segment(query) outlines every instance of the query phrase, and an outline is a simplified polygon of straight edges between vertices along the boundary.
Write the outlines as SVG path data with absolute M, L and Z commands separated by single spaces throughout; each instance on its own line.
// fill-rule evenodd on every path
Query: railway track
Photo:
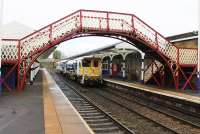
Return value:
M 181 117 L 181 115 L 177 116 L 173 114 L 170 114 L 168 110 L 171 110 L 167 108 L 161 110 L 160 107 L 159 107 L 155 105 L 150 105 L 143 103 L 142 102 L 130 99 L 130 95 L 129 97 L 124 97 L 121 92 L 116 92 L 116 90 L 112 92 L 111 91 L 107 91 L 107 89 L 101 88 L 102 89 L 94 88 L 96 89 L 92 88 L 88 90 L 90 90 L 94 91 L 97 95 L 102 97 L 114 103 L 119 105 L 124 108 L 125 108 L 131 112 L 133 112 L 141 116 L 142 116 L 148 120 L 150 120 L 156 124 L 157 124 L 156 127 L 158 126 L 162 126 L 164 131 L 168 130 L 169 131 L 173 133 L 177 133 L 181 134 L 184 133 L 188 133 L 188 130 L 193 134 L 199 133 L 200 132 L 199 123 L 199 119 L 195 118 L 194 119 L 193 117 L 194 121 L 191 121 Z M 179 124 L 178 127 L 175 125 L 171 125 L 175 123 L 173 123 L 170 125 L 166 125 L 166 123 L 160 122 L 156 120 L 153 120 L 147 116 L 144 115 L 136 110 L 129 108 L 129 105 L 125 104 L 125 105 L 120 102 L 119 100 L 125 100 L 129 102 L 131 105 L 131 103 L 135 103 L 144 107 L 146 107 L 160 114 L 165 115 L 166 115 L 166 117 L 174 122 Z M 102 90 L 109 93 L 110 95 L 105 96 L 100 93 L 98 93 L 95 91 L 94 90 L 102 91 Z M 113 100 L 111 96 L 114 95 L 119 99 L 117 100 Z M 183 127 L 181 128 L 180 126 L 182 125 Z M 184 117 L 184 113 L 182 116 L 183 117 Z M 77 88 L 81 88 L 83 87 L 79 87 Z M 81 90 L 83 90 L 82 88 Z M 178 114 L 177 112 L 176 114 Z
M 183 134 L 187 133 L 194 134 L 200 133 L 199 123 L 199 119 L 196 119 L 193 121 L 188 120 L 184 118 L 181 118 L 181 115 L 177 116 L 172 114 L 168 113 L 169 108 L 163 109 L 161 111 L 160 106 L 153 105 L 149 103 L 150 104 L 146 104 L 144 103 L 140 100 L 131 94 L 123 91 L 121 92 L 117 90 L 111 88 L 113 91 L 109 91 L 110 88 L 104 87 L 98 88 L 94 87 L 96 88 L 84 88 L 80 86 L 73 82 L 69 81 L 66 82 L 66 79 L 62 77 L 66 83 L 70 82 L 70 86 L 73 85 L 73 89 L 75 86 L 78 92 L 85 95 L 83 96 L 88 96 L 87 94 L 87 90 L 88 91 L 92 91 L 92 93 L 105 99 L 106 100 L 111 101 L 108 103 L 112 103 L 118 105 L 122 108 L 124 108 L 131 112 L 136 114 L 142 117 L 142 118 L 146 118 L 147 122 L 152 122 L 153 126 L 162 128 L 163 132 L 169 131 L 167 132 L 172 133 L 176 133 Z M 145 107 L 150 109 L 152 113 L 155 112 L 156 114 L 156 111 L 159 117 L 160 115 L 158 114 L 161 114 L 162 119 L 160 119 L 161 120 L 167 118 L 171 120 L 172 122 L 173 123 L 170 122 L 171 125 L 167 125 L 170 123 L 163 123 L 166 121 L 164 120 L 160 122 L 159 119 L 157 121 L 157 119 L 155 120 L 150 117 L 150 118 L 143 113 L 139 111 L 139 112 L 133 108 L 128 107 L 133 103 L 134 103 L 138 105 L 141 105 L 141 107 Z M 124 122 L 122 118 L 122 120 L 120 120 L 120 116 L 113 115 L 113 112 L 111 112 L 110 115 L 112 114 L 112 116 L 118 119 L 128 126 L 130 129 L 135 131 L 135 128 L 131 127 Z M 121 102 L 124 100 L 128 102 L 129 103 L 124 104 Z M 104 95 L 104 93 L 103 94 L 101 92 L 107 92 L 108 94 L 109 95 Z M 92 102 L 99 103 L 94 98 Z M 114 96 L 117 98 L 116 100 L 112 97 L 110 96 Z M 89 94 L 89 97 L 92 101 L 92 98 Z M 101 104 L 97 104 L 101 107 L 103 106 Z M 175 124 L 180 124 L 177 126 L 173 124 Z M 136 99 L 137 100 L 132 99 L 135 97 Z M 106 110 L 109 111 L 113 111 L 111 110 Z M 86 91 L 85 93 L 82 91 Z M 102 109 L 106 109 L 108 108 L 104 108 Z M 184 115 L 184 114 L 182 115 L 183 117 Z M 182 126 L 182 127 L 179 126 L 183 125 Z M 136 106 L 135 109 L 137 108 Z M 158 117 L 153 117 L 156 118 Z M 136 132 L 137 134 L 137 129 Z
M 66 96 L 84 119 L 95 133 L 98 134 L 135 134 L 134 132 L 129 129 L 113 118 L 107 113 L 101 109 L 91 101 L 91 100 L 84 96 L 79 93 L 76 89 L 71 86 L 61 78 L 60 77 L 53 74 L 55 80 L 58 85 L 63 91 Z
M 170 125 L 169 126 L 164 123 L 160 122 L 156 119 L 157 120 L 154 120 L 150 117 L 142 112 L 141 113 L 138 111 L 137 110 L 138 107 L 135 107 L 135 109 L 131 108 L 130 104 L 135 102 L 130 102 L 132 101 L 128 100 L 129 104 L 128 102 L 129 105 L 126 104 L 128 103 L 124 103 L 122 102 L 124 98 L 118 95 L 115 97 L 118 99 L 112 99 L 114 98 L 110 96 L 116 94 L 114 93 L 107 95 L 100 93 L 95 92 L 98 96 L 102 96 L 101 97 L 106 99 L 109 100 L 109 101 L 117 104 L 131 112 L 133 112 L 149 120 L 150 120 L 156 124 L 158 124 L 164 128 L 169 129 L 171 132 L 176 133 L 182 134 L 183 132 L 183 134 L 188 133 L 184 128 L 181 131 L 175 124 L 174 126 Z M 178 118 L 175 116 L 170 115 L 171 118 L 174 123 L 174 121 L 176 122 L 180 125 L 186 126 L 185 128 L 189 127 L 188 126 L 188 125 L 192 128 L 197 130 L 192 131 L 193 134 L 196 134 L 200 132 L 200 130 L 198 126 L 196 125 L 198 124 L 189 123 L 185 120 L 180 120 L 182 119 Z M 158 110 L 153 110 L 161 114 L 163 114 L 163 112 L 161 112 Z M 168 116 L 168 114 L 164 113 L 165 114 Z M 161 115 L 157 115 L 158 117 Z
M 191 127 L 199 128 L 200 130 L 200 118 L 197 116 L 187 115 L 178 111 L 175 109 L 171 109 L 171 107 L 158 105 L 153 103 L 149 102 L 148 101 L 138 97 L 138 96 L 131 96 L 132 97 L 125 95 L 128 94 L 123 92 L 119 90 L 117 90 L 113 91 L 113 89 L 107 88 L 99 89 L 99 90 L 103 90 L 103 91 L 116 96 L 117 97 L 125 100 L 129 102 L 130 103 L 134 103 L 142 106 L 147 107 L 152 110 L 156 111 L 161 114 L 164 114 L 170 117 L 180 121 L 181 122 L 193 126 Z M 131 94 L 130 92 L 129 94 Z
M 125 107 L 121 104 L 117 102 L 112 100 L 108 97 L 109 98 L 103 97 L 106 99 L 113 102 L 114 103 L 120 106 L 121 107 L 125 108 L 131 112 L 132 112 L 140 116 L 139 118 L 141 118 L 145 119 L 148 124 L 150 121 L 150 126 L 152 126 L 156 128 L 160 128 L 158 129 L 163 131 L 161 132 L 166 132 L 168 134 L 168 133 L 173 134 L 178 134 L 177 132 L 172 129 L 169 128 L 153 120 L 152 120 L 141 114 L 139 114 L 134 111 L 129 109 L 130 108 Z M 85 114 L 88 112 L 90 116 L 90 110 L 92 110 L 94 109 L 87 105 L 89 104 L 87 103 L 84 102 L 85 105 L 86 103 L 86 105 L 85 108 L 83 108 L 79 108 L 79 106 L 75 106 L 75 108 L 77 108 L 78 112 L 80 109 L 80 115 Z M 71 83 L 66 82 L 66 78 L 65 80 L 63 77 L 61 78 L 62 80 L 65 85 L 69 85 L 67 86 L 74 89 L 73 90 L 75 89 L 75 92 L 82 95 L 84 94 L 80 93 L 81 92 L 79 91 L 83 89 L 79 89 L 78 90 L 76 86 L 76 90 L 72 85 L 71 87 Z M 78 104 L 80 105 L 82 102 L 83 104 L 83 100 L 82 99 L 80 100 L 76 100 L 76 99 L 72 101 L 72 105 L 73 103 Z M 62 87 L 60 87 L 64 92 L 66 95 L 66 91 L 65 87 L 60 86 Z M 86 99 L 89 100 L 89 103 L 93 103 L 95 101 L 91 101 L 88 97 L 84 97 L 84 98 L 88 98 Z M 87 117 L 84 115 L 83 116 L 83 117 L 87 122 L 87 119 L 90 119 L 90 117 Z M 59 83 L 58 83 L 58 85 L 64 85 Z M 106 129 L 104 128 L 106 127 L 102 126 L 103 128 L 101 129 Z M 102 110 L 99 107 L 97 108 L 100 110 Z M 106 115 L 110 116 L 112 118 L 108 113 Z M 85 109 L 86 108 L 89 108 L 89 110 Z M 82 88 L 83 87 L 78 87 L 78 88 Z M 83 109 L 83 111 L 85 110 L 85 112 L 82 112 Z M 99 120 L 98 118 L 97 116 L 97 120 Z M 62 77 L 60 76 L 59 76 L 57 77 Z M 90 122 L 87 123 L 90 124 Z M 89 126 L 94 126 L 92 125 L 91 125 Z M 107 133 L 109 134 L 110 133 L 106 132 Z M 69 92 L 68 90 L 67 92 Z M 101 117 L 100 115 L 99 117 Z M 86 118 L 84 118 L 85 116 Z M 117 132 L 116 134 L 118 134 Z M 69 97 L 70 99 L 70 96 Z

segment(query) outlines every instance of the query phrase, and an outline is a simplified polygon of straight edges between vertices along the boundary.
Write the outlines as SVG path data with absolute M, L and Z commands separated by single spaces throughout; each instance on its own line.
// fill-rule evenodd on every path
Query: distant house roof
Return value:
M 33 32 L 34 30 L 28 26 L 25 25 L 15 21 L 11 22 L 2 26 L 2 38 L 18 39 L 22 38 L 27 35 Z
M 172 42 L 185 41 L 183 40 L 197 39 L 198 37 L 198 32 L 196 31 L 192 31 L 194 32 L 191 32 L 180 34 L 167 37 L 167 39 L 168 39 Z
M 45 59 L 38 59 L 39 62 L 44 62 L 42 63 L 47 62 L 54 62 L 59 60 L 51 58 L 47 58 Z

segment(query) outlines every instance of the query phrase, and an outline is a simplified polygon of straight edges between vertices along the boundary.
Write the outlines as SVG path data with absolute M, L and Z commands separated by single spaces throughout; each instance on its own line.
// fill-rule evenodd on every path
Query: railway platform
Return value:
M 190 92 L 165 89 L 164 89 L 153 87 L 148 86 L 137 83 L 129 82 L 121 80 L 114 79 L 108 78 L 104 78 L 104 84 L 115 89 L 117 89 L 127 91 L 127 90 L 134 95 L 144 99 L 148 99 L 148 100 L 159 104 L 168 106 L 174 108 L 178 110 L 182 110 L 188 113 L 193 115 L 200 116 L 200 94 Z
M 43 89 L 42 80 L 42 75 L 41 70 L 37 75 L 37 76 L 33 85 L 32 86 L 28 85 L 26 85 L 25 90 L 22 92 L 15 91 L 9 92 L 3 92 L 0 98 L 0 134 L 44 134 L 45 129 L 44 126 L 43 98 L 43 94 L 42 89 Z
M 67 97 L 66 97 L 50 75 L 47 70 L 41 69 L 38 74 L 33 85 L 26 85 L 25 91 L 21 92 L 5 93 L 1 96 L 0 101 L 0 134 L 81 134 L 93 134 L 93 132 L 87 124 L 75 109 L 69 101 Z
M 43 93 L 44 105 L 44 110 L 45 130 L 45 134 L 93 134 L 93 132 L 84 120 L 75 109 L 67 98 L 63 93 L 51 76 L 48 72 L 47 70 L 43 69 L 44 83 L 43 81 L 44 87 Z

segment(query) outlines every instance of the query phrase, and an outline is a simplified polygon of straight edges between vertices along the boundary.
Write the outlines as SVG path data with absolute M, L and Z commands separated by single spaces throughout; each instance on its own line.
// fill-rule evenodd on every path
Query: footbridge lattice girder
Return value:
M 25 80 L 25 75 L 31 65 L 34 61 L 28 62 L 25 60 L 29 59 L 34 60 L 43 52 L 47 49 L 56 45 L 63 41 L 69 39 L 78 34 L 96 33 L 111 33 L 109 34 L 115 33 L 128 36 L 131 38 L 138 39 L 144 41 L 147 46 L 155 51 L 164 57 L 166 61 L 171 61 L 168 63 L 170 67 L 172 63 L 175 64 L 179 67 L 180 66 L 196 66 L 197 62 L 197 49 L 182 49 L 178 48 L 172 44 L 163 36 L 140 19 L 136 16 L 132 14 L 121 13 L 101 11 L 85 10 L 79 10 L 39 30 L 32 33 L 21 39 L 3 39 L 2 52 L 2 59 L 3 63 L 18 63 L 18 72 L 20 72 L 18 80 L 20 76 Z

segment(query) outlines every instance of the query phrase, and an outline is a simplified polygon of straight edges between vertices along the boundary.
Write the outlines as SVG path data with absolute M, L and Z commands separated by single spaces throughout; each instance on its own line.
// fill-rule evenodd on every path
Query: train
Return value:
M 102 68 L 101 58 L 90 56 L 86 56 L 78 58 L 75 59 L 62 62 L 59 62 L 56 67 L 57 72 L 64 74 L 66 77 L 72 80 L 74 80 L 78 82 L 83 85 L 94 85 L 98 84 L 98 85 L 102 84 L 102 71 L 101 66 Z

